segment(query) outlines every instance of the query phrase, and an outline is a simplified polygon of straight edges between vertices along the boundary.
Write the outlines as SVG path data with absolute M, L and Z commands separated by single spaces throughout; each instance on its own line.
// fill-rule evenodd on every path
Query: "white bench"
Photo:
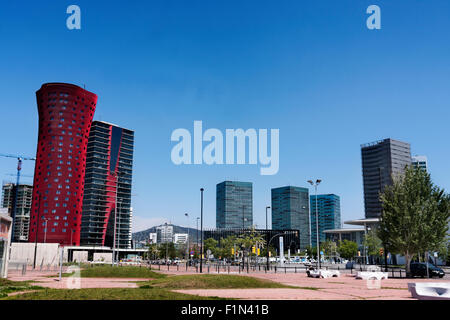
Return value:
M 408 289 L 411 293 L 412 297 L 421 300 L 450 300 L 450 282 L 442 282 L 438 283 L 428 282 L 419 282 L 417 283 L 408 283 Z
M 340 277 L 340 272 L 336 270 L 330 270 L 321 269 L 317 270 L 309 270 L 309 275 L 310 277 L 321 278 Z
M 388 277 L 388 273 L 386 272 L 373 272 L 365 271 L 363 272 L 357 272 L 356 277 L 356 279 L 371 280 L 378 280 L 387 279 Z

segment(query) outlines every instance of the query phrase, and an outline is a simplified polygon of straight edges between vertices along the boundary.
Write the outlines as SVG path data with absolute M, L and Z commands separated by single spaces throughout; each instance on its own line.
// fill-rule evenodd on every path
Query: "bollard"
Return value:
M 297 267 L 295 267 L 295 273 L 297 273 Z
M 179 271 L 179 265 L 177 263 L 177 271 Z

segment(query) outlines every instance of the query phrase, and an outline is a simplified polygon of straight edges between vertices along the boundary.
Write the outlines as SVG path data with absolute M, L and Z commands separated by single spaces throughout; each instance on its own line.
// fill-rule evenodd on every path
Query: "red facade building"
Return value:
M 83 196 L 84 192 L 84 181 L 86 166 L 86 155 L 88 139 L 97 101 L 97 95 L 72 84 L 58 83 L 46 83 L 36 93 L 39 116 L 39 131 L 34 179 L 33 198 L 31 212 L 29 242 L 36 242 L 58 243 L 65 245 L 79 245 Z

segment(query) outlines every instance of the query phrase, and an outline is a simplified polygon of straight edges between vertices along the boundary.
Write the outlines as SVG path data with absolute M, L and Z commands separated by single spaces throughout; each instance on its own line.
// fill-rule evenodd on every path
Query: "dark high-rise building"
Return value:
M 317 195 L 317 207 L 316 204 L 316 195 L 310 195 L 311 209 L 311 237 L 312 247 L 317 247 L 317 232 L 316 213 L 318 217 L 319 241 L 320 243 L 324 242 L 326 238 L 325 230 L 338 229 L 341 227 L 340 197 L 334 194 L 325 194 L 321 195 Z
M 16 214 L 13 220 L 13 230 L 12 234 L 13 236 L 12 241 L 17 242 L 24 241 L 28 241 L 30 222 L 30 214 L 31 208 L 33 187 L 31 185 L 21 184 L 17 187 L 15 183 L 7 183 L 3 185 L 2 208 L 8 208 L 9 215 L 12 216 L 12 211 L 14 207 L 14 203 L 16 200 L 16 194 L 17 192 Z
M 309 217 L 309 190 L 306 188 L 290 186 L 275 188 L 271 190 L 272 225 L 272 229 L 281 230 L 299 230 L 300 234 L 300 249 L 304 250 L 310 244 Z
M 131 248 L 131 198 L 134 132 L 105 122 L 94 121 L 90 132 L 87 149 L 85 184 L 83 203 L 81 233 L 81 245 L 107 246 L 112 247 L 114 240 L 114 228 L 116 232 L 116 248 Z M 117 218 L 114 217 L 117 211 Z
M 44 236 L 47 242 L 65 245 L 79 245 L 80 241 L 81 214 L 84 189 L 84 179 L 86 164 L 86 154 L 88 138 L 97 102 L 97 95 L 72 84 L 58 83 L 46 83 L 36 93 L 39 117 L 39 130 L 33 188 L 29 242 L 34 242 L 36 238 L 38 242 L 44 242 Z
M 253 224 L 253 216 L 252 182 L 225 181 L 216 185 L 216 228 L 250 228 Z
M 411 159 L 410 144 L 392 139 L 385 139 L 377 142 L 361 145 L 362 167 L 364 191 L 365 213 L 365 218 L 376 218 L 381 215 L 382 207 L 379 199 L 379 195 L 383 190 L 386 185 L 392 185 L 393 182 L 392 177 L 403 173 L 406 166 L 411 164 Z

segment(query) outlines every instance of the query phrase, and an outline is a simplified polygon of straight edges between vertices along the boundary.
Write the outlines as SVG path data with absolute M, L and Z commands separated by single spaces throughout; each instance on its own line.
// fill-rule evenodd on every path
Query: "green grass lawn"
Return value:
M 8 280 L 6 279 L 0 279 L 0 299 L 3 298 L 7 297 L 8 294 L 11 293 L 19 291 L 34 290 L 40 290 L 43 288 L 41 287 L 35 286 L 30 284 L 30 281 L 20 281 L 22 282 Z
M 228 289 L 235 288 L 233 289 L 254 288 L 296 288 L 291 286 L 281 284 L 273 281 L 255 278 L 246 276 L 230 275 L 218 275 L 204 274 L 202 275 L 181 275 L 169 276 L 164 278 L 143 282 L 139 282 L 140 288 L 154 288 L 177 289 Z
M 8 300 L 222 300 L 217 297 L 203 297 L 179 293 L 157 288 L 145 289 L 137 288 L 129 289 L 131 288 L 93 289 L 45 289 L 37 291 L 13 296 L 6 298 Z
M 245 276 L 231 275 L 217 275 L 207 274 L 185 275 L 173 275 L 169 276 L 154 272 L 146 268 L 142 268 L 129 266 L 123 267 L 99 266 L 95 266 L 84 269 L 81 273 L 82 277 L 106 277 L 129 278 L 151 278 L 151 280 L 138 282 L 139 288 L 123 288 L 81 289 L 56 289 L 40 288 L 36 291 L 8 297 L 3 296 L 4 299 L 13 300 L 163 300 L 187 300 L 220 299 L 216 297 L 202 297 L 174 292 L 171 290 L 188 289 L 233 289 L 256 288 L 299 288 L 267 280 Z M 31 290 L 35 288 L 27 283 L 13 283 L 5 281 L 5 287 L 12 286 L 20 291 Z
M 80 276 L 84 278 L 141 278 L 158 279 L 166 277 L 166 275 L 159 273 L 153 271 L 148 268 L 144 267 L 128 266 L 121 266 L 99 265 L 92 266 L 86 266 L 81 269 Z M 65 277 L 73 276 L 73 273 L 67 273 L 62 275 Z

